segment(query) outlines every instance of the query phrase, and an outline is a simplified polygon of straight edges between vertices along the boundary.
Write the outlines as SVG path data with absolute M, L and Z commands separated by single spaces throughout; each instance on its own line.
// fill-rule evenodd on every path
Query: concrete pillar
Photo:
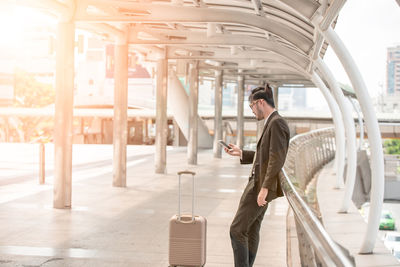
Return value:
M 168 94 L 167 105 L 180 129 L 184 136 L 184 138 L 180 144 L 186 146 L 187 142 L 189 138 L 189 122 L 188 118 L 189 110 L 189 97 L 186 91 L 178 77 L 173 69 L 170 69 L 168 73 Z M 212 137 L 209 133 L 208 128 L 204 122 L 198 116 L 198 146 L 204 148 L 211 148 L 213 143 Z M 179 102 L 179 105 L 175 104 Z
M 265 119 L 263 119 L 259 121 L 256 120 L 256 138 L 258 144 L 259 139 L 261 136 L 262 135 L 265 124 Z
M 214 124 L 214 138 L 213 147 L 214 157 L 217 158 L 221 158 L 222 156 L 222 148 L 217 141 L 222 139 L 222 101 L 223 79 L 223 74 L 221 70 L 217 70 L 216 72 L 215 83 L 215 92 L 214 103 L 215 107 Z
M 10 142 L 10 133 L 9 124 L 8 117 L 4 117 L 3 120 L 4 118 L 5 126 L 5 142 Z
M 296 230 L 298 242 L 299 251 L 301 263 L 301 266 L 315 267 L 317 266 L 315 256 L 314 254 L 315 252 L 307 235 L 306 232 L 299 221 L 299 217 L 295 216 L 295 220 Z
M 73 106 L 74 74 L 74 57 L 75 35 L 75 26 L 73 21 L 59 22 L 57 31 L 56 66 L 56 89 L 55 112 L 54 142 L 55 146 L 55 165 L 54 192 L 53 207 L 61 209 L 71 207 L 72 181 L 72 134 Z
M 42 141 L 39 145 L 39 184 L 45 184 L 45 145 Z
M 163 174 L 166 173 L 166 156 L 167 136 L 168 132 L 167 123 L 167 65 L 167 58 L 157 60 L 157 81 L 156 104 L 156 138 L 155 143 L 156 147 L 155 154 L 155 172 Z
M 278 110 L 279 93 L 279 87 L 276 85 L 272 87 L 273 89 L 273 97 L 276 111 L 277 110 Z
M 197 61 L 191 64 L 190 69 L 190 76 L 189 81 L 190 85 L 189 98 L 189 137 L 187 149 L 188 163 L 190 164 L 197 165 L 198 141 L 198 81 L 199 83 L 198 74 L 198 63 Z
M 126 187 L 126 157 L 127 135 L 128 137 L 127 116 L 128 80 L 128 47 L 126 35 L 118 38 L 115 48 L 115 60 L 114 83 L 115 84 L 114 91 L 114 108 L 113 131 L 113 186 L 118 187 Z
M 244 145 L 244 76 L 239 74 L 238 79 L 238 91 L 237 112 L 237 130 L 236 132 L 237 136 L 237 146 L 238 146 L 242 149 Z
M 182 146 L 187 146 L 187 142 L 188 143 L 184 135 L 175 119 L 173 121 L 174 136 L 173 141 L 173 146 L 177 147 Z M 169 86 L 168 88 L 170 88 Z

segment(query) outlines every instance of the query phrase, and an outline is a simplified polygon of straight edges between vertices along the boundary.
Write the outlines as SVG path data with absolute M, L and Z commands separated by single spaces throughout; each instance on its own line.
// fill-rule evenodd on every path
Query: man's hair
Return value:
M 275 108 L 275 107 L 272 90 L 268 83 L 264 86 L 266 87 L 258 87 L 252 90 L 250 95 L 249 98 L 249 102 L 260 99 L 264 99 L 268 105 L 269 105 L 273 108 Z

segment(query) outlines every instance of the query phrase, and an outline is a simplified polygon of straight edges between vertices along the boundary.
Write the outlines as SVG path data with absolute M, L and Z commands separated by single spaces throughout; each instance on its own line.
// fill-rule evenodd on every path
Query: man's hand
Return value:
M 229 147 L 232 149 L 224 148 L 225 152 L 229 154 L 230 155 L 235 156 L 239 156 L 240 158 L 241 154 L 241 149 L 237 146 L 233 144 L 231 144 L 230 142 Z
M 266 198 L 268 194 L 268 189 L 266 188 L 261 188 L 261 189 L 258 195 L 257 200 L 258 206 L 265 206 L 267 203 Z

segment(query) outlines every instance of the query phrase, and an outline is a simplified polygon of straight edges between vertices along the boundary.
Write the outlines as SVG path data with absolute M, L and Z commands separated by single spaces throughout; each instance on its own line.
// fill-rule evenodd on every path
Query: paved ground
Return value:
M 74 146 L 74 159 L 72 209 L 68 210 L 52 209 L 52 145 L 46 148 L 48 166 L 46 185 L 37 185 L 37 146 L 0 144 L 0 148 L 3 152 L 0 157 L 0 266 L 152 266 L 168 266 L 168 224 L 170 217 L 177 211 L 177 171 L 188 168 L 197 172 L 196 181 L 196 213 L 207 217 L 208 223 L 207 266 L 233 266 L 232 255 L 228 231 L 248 176 L 250 166 L 241 166 L 237 159 L 224 155 L 222 159 L 213 159 L 211 151 L 201 151 L 197 166 L 186 166 L 186 149 L 169 149 L 168 154 L 168 174 L 164 175 L 154 174 L 153 147 L 130 146 L 128 152 L 127 188 L 112 188 L 112 147 L 105 145 Z M 263 224 L 261 242 L 255 266 L 286 266 L 286 215 L 288 206 L 285 199 L 281 198 L 270 205 Z M 190 210 L 190 180 L 186 179 L 183 186 L 184 194 L 183 200 L 185 210 Z

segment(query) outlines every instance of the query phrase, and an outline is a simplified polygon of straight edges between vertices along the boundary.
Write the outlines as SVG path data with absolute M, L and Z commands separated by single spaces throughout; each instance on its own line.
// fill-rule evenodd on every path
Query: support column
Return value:
M 379 225 L 383 202 L 384 192 L 384 164 L 381 135 L 377 119 L 371 99 L 364 81 L 352 57 L 339 37 L 330 26 L 326 31 L 322 32 L 324 36 L 329 43 L 341 62 L 353 86 L 362 111 L 364 115 L 365 124 L 368 131 L 368 138 L 370 146 L 371 156 L 371 197 L 370 203 L 371 203 L 366 234 L 359 253 L 372 253 L 378 232 Z
M 4 118 L 5 126 L 5 142 L 10 142 L 10 137 L 9 139 L 10 135 L 9 122 L 8 117 L 4 117 L 3 120 Z
M 239 74 L 238 79 L 238 90 L 237 111 L 237 128 L 236 133 L 237 137 L 236 144 L 238 146 L 242 149 L 244 145 L 244 76 Z
M 272 87 L 273 89 L 273 97 L 276 111 L 277 109 L 278 111 L 279 106 L 278 108 L 279 94 L 279 87 L 276 85 Z
M 156 121 L 155 160 L 155 172 L 163 174 L 166 173 L 166 156 L 167 136 L 168 132 L 167 123 L 167 58 L 157 60 L 157 81 L 156 104 Z
M 364 126 L 363 119 L 361 115 L 361 113 L 357 107 L 354 100 L 349 96 L 348 97 L 348 98 L 353 107 L 353 108 L 356 112 L 358 116 L 359 125 L 360 129 L 360 135 L 359 139 L 358 148 L 359 152 L 361 150 L 363 146 L 364 134 Z
M 61 209 L 71 207 L 72 183 L 72 134 L 73 106 L 74 74 L 74 57 L 75 35 L 75 23 L 71 20 L 67 22 L 59 22 L 57 31 L 56 66 L 56 89 L 55 112 L 54 142 L 55 146 L 55 165 L 54 192 L 53 207 Z
M 256 142 L 258 143 L 260 137 L 261 137 L 265 124 L 264 126 L 265 120 L 266 119 L 263 119 L 259 121 L 257 119 L 256 122 Z M 259 86 L 263 86 L 264 87 L 263 81 L 260 80 L 259 82 Z
M 325 98 L 327 102 L 332 115 L 335 133 L 335 147 L 336 145 L 335 153 L 336 181 L 336 188 L 343 188 L 343 177 L 345 158 L 345 132 L 343 122 L 341 119 L 341 112 L 338 106 L 330 92 L 323 81 L 321 79 L 316 73 L 312 73 L 312 79 L 313 83 L 319 88 Z
M 259 139 L 261 136 L 263 132 L 265 124 L 265 119 L 263 119 L 259 121 L 257 119 L 256 122 L 256 141 L 258 144 Z
M 118 38 L 115 48 L 115 57 L 114 80 L 115 87 L 114 88 L 114 108 L 113 131 L 113 187 L 126 187 L 126 152 L 128 133 L 127 116 L 128 82 L 128 53 L 127 34 Z
M 188 163 L 190 164 L 197 165 L 198 140 L 198 80 L 199 82 L 198 75 L 198 61 L 191 64 L 190 69 L 190 76 L 189 81 L 190 85 L 189 98 L 189 137 L 187 149 L 188 157 Z
M 333 75 L 329 69 L 323 61 L 319 58 L 316 62 L 316 65 L 328 82 L 330 87 L 342 113 L 342 118 L 344 123 L 346 136 L 347 160 L 347 167 L 345 189 L 344 200 L 343 198 L 341 209 L 340 207 L 340 212 L 346 213 L 349 208 L 354 188 L 356 172 L 357 163 L 356 138 L 355 128 L 354 121 L 350 107 L 347 103 L 342 91 L 339 86 Z
M 217 70 L 216 72 L 215 83 L 215 92 L 214 103 L 215 107 L 214 124 L 214 138 L 213 147 L 214 157 L 217 158 L 221 158 L 222 156 L 222 149 L 218 142 L 218 140 L 222 140 L 222 101 L 223 79 L 223 74 L 221 70 Z

